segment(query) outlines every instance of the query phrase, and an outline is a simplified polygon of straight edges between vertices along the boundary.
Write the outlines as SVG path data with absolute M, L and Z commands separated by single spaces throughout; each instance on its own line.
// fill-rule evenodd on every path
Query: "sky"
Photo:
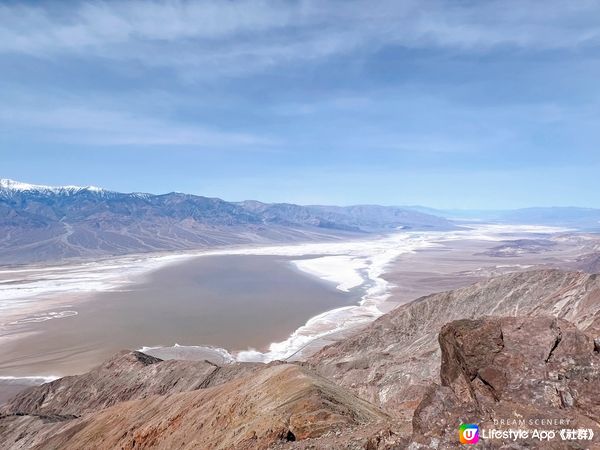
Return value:
M 4 1 L 0 3 L 0 177 L 38 184 L 97 185 L 116 191 L 161 193 L 176 191 L 236 200 L 251 199 L 308 204 L 354 204 L 423 205 L 440 208 L 491 209 L 562 205 L 600 207 L 600 1 L 587 1 L 347 0 L 247 1 L 135 1 Z

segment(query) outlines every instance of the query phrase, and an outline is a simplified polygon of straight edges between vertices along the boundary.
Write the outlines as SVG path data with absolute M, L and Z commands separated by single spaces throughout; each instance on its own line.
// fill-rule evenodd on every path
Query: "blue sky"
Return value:
M 120 191 L 170 192 L 180 191 L 229 199 L 341 204 L 365 203 L 416 204 L 448 208 L 504 208 L 561 205 L 600 207 L 599 191 L 600 157 L 600 3 L 593 1 L 367 1 L 304 1 L 16 2 L 0 3 L 0 176 L 40 184 L 93 184 Z

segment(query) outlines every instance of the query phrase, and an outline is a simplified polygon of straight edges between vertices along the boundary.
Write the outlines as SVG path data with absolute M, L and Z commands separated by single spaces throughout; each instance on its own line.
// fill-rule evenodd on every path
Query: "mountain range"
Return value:
M 144 193 L 120 193 L 92 186 L 48 186 L 34 185 L 0 178 L 0 264 L 14 264 L 79 257 L 95 257 L 143 252 L 190 249 L 241 244 L 309 241 L 354 236 L 363 236 L 368 233 L 389 231 L 401 228 L 415 230 L 445 230 L 457 228 L 451 221 L 434 215 L 392 206 L 362 205 L 342 207 L 336 206 L 307 206 L 285 203 L 264 203 L 257 201 L 228 202 L 221 199 L 173 192 L 160 195 Z
M 121 193 L 93 186 L 46 186 L 29 184 L 0 178 L 0 264 L 17 264 L 79 258 L 108 256 L 157 251 L 198 249 L 229 245 L 260 244 L 325 240 L 364 236 L 370 233 L 383 233 L 399 229 L 412 230 L 448 230 L 460 228 L 460 224 L 474 222 L 550 225 L 588 231 L 600 231 L 600 209 L 567 207 L 478 211 L 434 209 L 420 206 L 395 206 L 361 205 L 346 206 L 300 205 L 288 203 L 265 203 L 254 200 L 231 202 L 220 199 L 174 192 L 158 195 L 146 193 Z

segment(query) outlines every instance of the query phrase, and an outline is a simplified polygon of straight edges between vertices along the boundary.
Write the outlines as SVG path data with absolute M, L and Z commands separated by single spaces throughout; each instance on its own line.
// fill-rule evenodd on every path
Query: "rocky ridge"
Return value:
M 272 364 L 219 385 L 166 395 L 149 395 L 136 400 L 121 402 L 97 412 L 90 411 L 82 416 L 43 415 L 13 411 L 19 402 L 9 405 L 0 421 L 0 435 L 5 443 L 10 443 L 10 448 L 63 449 L 81 449 L 148 448 L 245 449 L 266 448 L 271 444 L 318 437 L 330 431 L 343 430 L 366 424 L 385 426 L 390 419 L 383 411 L 340 387 L 306 369 L 294 364 Z
M 456 290 L 426 296 L 399 307 L 378 319 L 360 333 L 325 348 L 307 360 L 307 364 L 320 374 L 351 390 L 361 397 L 381 406 L 402 421 L 410 430 L 414 410 L 421 400 L 431 381 L 439 377 L 441 352 L 437 339 L 437 335 L 442 326 L 451 320 L 474 319 L 489 315 L 500 316 L 524 316 L 551 315 L 569 320 L 581 329 L 596 337 L 600 336 L 600 276 L 576 272 L 565 272 L 557 270 L 537 270 L 509 274 L 493 278 Z
M 137 351 L 122 351 L 91 371 L 83 375 L 63 377 L 34 389 L 26 390 L 20 393 L 0 410 L 21 414 L 46 415 L 69 415 L 78 416 L 114 405 L 121 402 L 144 398 L 154 395 L 168 395 L 210 387 L 225 383 L 235 378 L 263 368 L 262 364 L 254 363 L 232 364 L 221 367 L 207 361 L 183 361 L 173 360 L 165 361 Z

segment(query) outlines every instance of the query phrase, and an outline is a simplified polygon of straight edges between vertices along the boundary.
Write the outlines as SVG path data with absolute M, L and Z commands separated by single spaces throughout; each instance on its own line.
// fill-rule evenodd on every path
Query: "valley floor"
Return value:
M 166 254 L 149 257 L 130 257 L 64 266 L 6 268 L 0 271 L 0 306 L 3 312 L 0 330 L 0 400 L 26 385 L 40 383 L 42 379 L 20 377 L 59 376 L 85 372 L 121 348 L 140 349 L 161 358 L 208 359 L 218 364 L 234 360 L 244 361 L 297 360 L 311 355 L 325 345 L 351 335 L 385 313 L 420 296 L 464 286 L 493 275 L 542 267 L 576 268 L 578 258 L 593 251 L 598 244 L 598 237 L 566 233 L 542 228 L 500 227 L 491 226 L 461 232 L 401 233 L 369 240 L 239 249 L 199 254 Z

